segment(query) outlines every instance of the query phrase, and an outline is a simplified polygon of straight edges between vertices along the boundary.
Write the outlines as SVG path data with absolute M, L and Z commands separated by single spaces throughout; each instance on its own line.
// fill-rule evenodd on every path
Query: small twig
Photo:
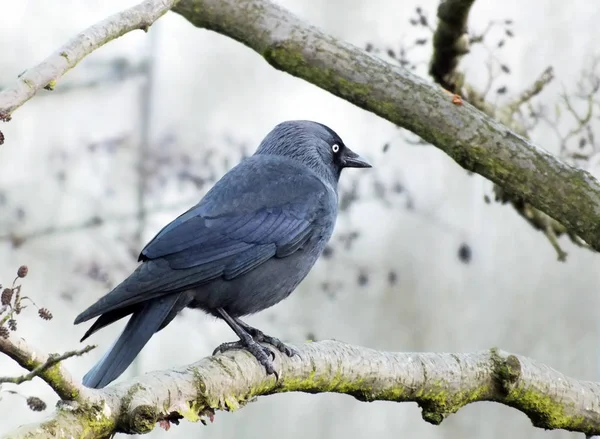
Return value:
M 66 359 L 77 356 L 81 356 L 95 348 L 96 348 L 96 345 L 89 345 L 82 349 L 66 352 L 60 355 L 56 354 L 50 354 L 45 362 L 34 368 L 30 373 L 15 377 L 0 377 L 0 383 L 7 383 L 20 384 L 27 381 L 31 381 L 33 378 L 38 377 L 42 373 Z
M 561 154 L 565 154 L 567 147 L 567 143 L 570 139 L 579 134 L 587 127 L 591 120 L 594 113 L 594 95 L 595 91 L 590 92 L 585 98 L 587 106 L 584 116 L 580 116 L 573 106 L 571 100 L 565 91 L 562 96 L 563 101 L 567 110 L 576 121 L 576 126 L 571 129 L 565 136 L 561 138 Z
M 483 31 L 478 33 L 474 33 L 470 35 L 470 43 L 473 44 L 482 43 L 486 38 L 490 31 L 497 26 L 509 24 L 507 20 L 491 20 Z
M 520 106 L 530 101 L 534 97 L 541 93 L 546 86 L 554 79 L 554 74 L 552 66 L 548 66 L 542 73 L 534 83 L 528 88 L 522 92 L 519 96 L 506 106 L 509 112 L 513 113 L 517 111 Z
M 76 223 L 59 226 L 49 226 L 21 234 L 15 233 L 11 233 L 3 235 L 0 234 L 0 241 L 4 240 L 8 240 L 12 242 L 14 246 L 20 246 L 26 241 L 52 235 L 70 233 L 86 229 L 100 227 L 108 223 L 132 221 L 138 218 L 138 213 L 129 213 L 120 215 L 106 216 L 102 217 L 95 215 L 80 222 Z M 181 209 L 189 207 L 192 204 L 197 202 L 196 198 L 182 202 L 174 203 L 166 205 L 161 205 L 151 208 L 146 209 L 146 215 L 167 211 L 173 209 Z
M 78 351 L 71 351 L 57 357 L 52 355 L 46 355 L 37 351 L 32 347 L 23 339 L 12 334 L 7 338 L 0 337 L 0 353 L 3 353 L 15 361 L 22 367 L 30 372 L 22 377 L 10 378 L 0 378 L 0 382 L 15 382 L 17 383 L 27 381 L 36 376 L 40 378 L 50 386 L 60 398 L 64 400 L 75 401 L 79 400 L 81 394 L 84 389 L 79 382 L 74 380 L 62 365 L 61 361 L 70 357 L 82 355 L 96 347 L 94 346 L 88 346 Z

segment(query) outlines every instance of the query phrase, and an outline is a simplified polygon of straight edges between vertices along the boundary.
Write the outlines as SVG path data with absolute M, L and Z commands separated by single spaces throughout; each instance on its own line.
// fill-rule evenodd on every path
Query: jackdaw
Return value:
M 186 307 L 200 309 L 225 321 L 241 340 L 222 344 L 213 353 L 244 347 L 264 366 L 268 374 L 275 373 L 271 351 L 261 343 L 268 344 L 290 356 L 295 354 L 294 349 L 246 324 L 239 318 L 268 308 L 286 298 L 306 276 L 324 249 L 333 232 L 338 210 L 337 185 L 343 167 L 365 168 L 372 167 L 367 161 L 349 149 L 332 129 L 314 121 L 286 121 L 276 126 L 264 139 L 252 156 L 243 160 L 223 176 L 196 205 L 163 228 L 142 250 L 138 260 L 142 262 L 133 273 L 115 288 L 76 317 L 75 325 L 98 317 L 81 341 L 100 329 L 126 316 L 132 315 L 121 335 L 102 358 L 83 378 L 83 385 L 94 388 L 103 388 L 122 374 L 153 335 L 171 322 L 178 313 Z

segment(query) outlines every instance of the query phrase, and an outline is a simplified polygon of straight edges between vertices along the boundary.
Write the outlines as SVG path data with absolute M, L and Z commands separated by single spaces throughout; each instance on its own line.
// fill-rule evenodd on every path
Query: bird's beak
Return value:
M 368 161 L 359 155 L 352 151 L 347 148 L 344 155 L 343 167 L 360 168 L 371 168 L 372 166 Z

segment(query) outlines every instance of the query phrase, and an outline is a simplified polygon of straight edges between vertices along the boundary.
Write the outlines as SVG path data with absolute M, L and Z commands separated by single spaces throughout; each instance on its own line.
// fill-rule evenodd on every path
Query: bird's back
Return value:
M 197 205 L 163 228 L 143 250 L 139 258 L 144 261 L 126 280 L 77 317 L 77 323 L 110 311 L 124 310 L 137 304 L 167 294 L 193 291 L 194 301 L 189 306 L 200 308 L 212 314 L 219 307 L 232 310 L 231 315 L 244 315 L 264 309 L 285 298 L 307 274 L 323 250 L 332 233 L 337 214 L 337 195 L 334 187 L 302 164 L 284 157 L 264 155 L 251 157 L 243 161 L 222 177 Z
M 275 256 L 243 275 L 232 279 L 217 278 L 209 283 L 193 288 L 194 301 L 188 306 L 198 308 L 214 315 L 217 308 L 222 308 L 232 316 L 237 317 L 255 313 L 274 305 L 288 296 L 307 275 L 324 249 L 333 231 L 337 215 L 337 194 L 335 188 L 305 166 L 287 158 L 266 155 L 255 156 L 240 164 L 238 170 L 234 169 L 228 178 L 245 187 L 232 191 L 244 193 L 245 197 L 236 201 L 238 209 L 253 211 L 262 206 L 268 206 L 273 209 L 285 206 L 296 215 L 310 221 L 310 235 L 300 248 L 288 255 L 281 257 Z M 211 204 L 226 200 L 216 195 L 205 202 Z M 282 184 L 279 175 L 288 175 L 288 181 Z M 254 176 L 250 179 L 239 179 L 248 172 Z M 222 181 L 229 188 L 233 187 L 226 181 Z M 214 192 L 219 193 L 217 184 Z

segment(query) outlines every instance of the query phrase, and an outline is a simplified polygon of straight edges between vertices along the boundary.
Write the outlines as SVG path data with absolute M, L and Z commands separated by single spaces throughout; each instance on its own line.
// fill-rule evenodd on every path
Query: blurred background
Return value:
M 545 236 L 526 223 L 511 206 L 495 203 L 491 182 L 467 173 L 435 147 L 419 143 L 415 136 L 316 87 L 270 67 L 259 55 L 226 37 L 194 27 L 178 15 L 169 12 L 146 34 L 136 31 L 98 50 L 60 80 L 54 92 L 43 92 L 14 113 L 12 122 L 0 126 L 7 140 L 0 150 L 0 283 L 9 286 L 19 265 L 29 265 L 29 275 L 23 281 L 23 292 L 55 316 L 47 323 L 30 310 L 19 317 L 17 333 L 45 352 L 62 352 L 82 347 L 78 341 L 88 326 L 73 327 L 74 317 L 133 270 L 141 247 L 164 225 L 199 200 L 217 178 L 255 148 L 274 124 L 287 119 L 313 119 L 331 126 L 352 149 L 368 157 L 375 167 L 369 172 L 345 171 L 341 183 L 341 212 L 330 248 L 291 298 L 246 321 L 293 344 L 309 339 L 336 339 L 381 350 L 468 352 L 495 346 L 536 359 L 576 378 L 600 380 L 598 294 L 600 256 L 560 238 L 560 244 L 570 255 L 562 264 Z M 539 0 L 534 2 L 477 0 L 469 21 L 470 33 L 487 35 L 460 64 L 470 84 L 488 92 L 490 102 L 501 105 L 532 85 L 545 68 L 553 65 L 556 78 L 536 100 L 545 117 L 533 118 L 530 133 L 536 143 L 557 154 L 565 147 L 565 138 L 578 122 L 566 113 L 562 93 L 575 96 L 574 106 L 586 115 L 585 81 L 593 85 L 600 10 L 587 0 Z M 233 414 L 219 412 L 210 427 L 185 422 L 167 432 L 157 427 L 150 438 L 368 438 L 572 438 L 574 433 L 535 430 L 524 414 L 498 404 L 479 403 L 468 406 L 436 427 L 423 422 L 417 404 L 361 403 L 348 396 L 289 394 L 264 397 Z M 438 0 L 277 0 L 282 5 L 331 34 L 426 76 Z M 0 0 L 0 88 L 11 86 L 18 74 L 38 63 L 79 31 L 138 0 L 68 1 Z M 196 311 L 187 311 L 152 339 L 122 378 L 188 363 L 209 355 L 218 344 L 236 338 L 225 324 Z M 19 394 L 40 396 L 49 406 L 44 413 L 31 412 L 22 396 L 6 393 L 17 387 L 6 385 L 0 395 L 0 435 L 23 423 L 44 419 L 57 399 L 40 380 L 18 386 Z M 90 341 L 100 346 L 91 353 L 64 363 L 78 379 L 91 367 L 122 330 L 123 321 L 94 335 Z M 594 114 L 584 135 L 567 139 L 593 157 Z M 0 375 L 20 374 L 19 367 L 0 355 Z

